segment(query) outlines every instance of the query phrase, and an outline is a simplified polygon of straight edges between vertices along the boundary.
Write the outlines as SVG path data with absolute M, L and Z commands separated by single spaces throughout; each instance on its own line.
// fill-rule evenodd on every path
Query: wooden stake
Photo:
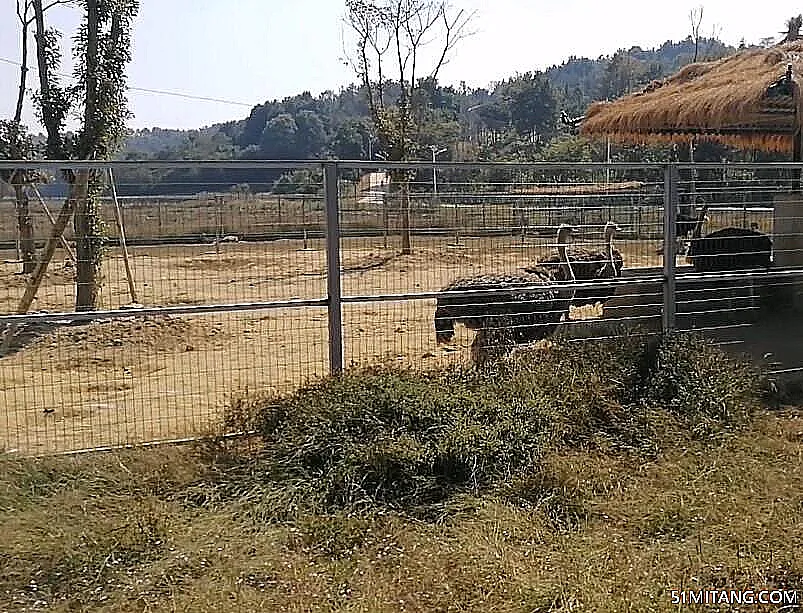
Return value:
M 133 303 L 138 303 L 137 296 L 128 254 L 123 221 L 112 170 L 110 167 L 108 171 L 111 192 L 114 205 L 115 219 L 117 224 L 120 243 L 122 251 L 131 301 Z
M 55 223 L 36 268 L 28 280 L 24 294 L 19 303 L 16 314 L 23 314 L 27 313 L 33 301 L 44 278 L 48 266 L 63 235 L 64 230 L 72 217 L 78 200 L 87 196 L 88 176 L 89 171 L 81 170 L 76 173 L 75 181 L 71 184 L 69 193 Z M 18 328 L 17 324 L 11 324 L 6 331 L 0 349 L 0 355 L 6 354 Z
M 35 185 L 31 186 L 41 205 L 52 226 L 55 226 L 56 222 L 46 203 L 38 189 Z M 64 248 L 67 253 L 69 258 L 74 262 L 76 262 L 76 256 L 62 233 L 59 238 L 63 248 Z

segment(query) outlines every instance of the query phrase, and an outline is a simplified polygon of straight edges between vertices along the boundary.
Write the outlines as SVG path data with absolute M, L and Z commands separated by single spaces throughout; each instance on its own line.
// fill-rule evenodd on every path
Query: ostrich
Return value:
M 687 256 L 697 273 L 729 272 L 763 269 L 768 269 L 771 264 L 772 241 L 770 237 L 755 229 L 732 227 L 726 227 L 699 238 L 692 238 Z M 738 314 L 746 303 L 752 310 L 756 305 L 756 290 L 753 279 L 749 278 L 738 282 L 738 288 L 727 281 L 715 282 L 713 286 L 707 284 L 708 292 L 704 295 L 709 299 L 722 301 L 718 309 L 729 321 Z
M 686 238 L 696 230 L 699 222 L 699 217 L 682 213 L 677 213 L 676 220 L 676 236 L 679 238 Z
M 497 344 L 503 350 L 511 345 L 521 344 L 546 338 L 555 330 L 563 314 L 567 314 L 574 294 L 573 288 L 559 287 L 552 272 L 546 269 L 535 268 L 522 274 L 512 275 L 482 275 L 455 281 L 444 288 L 444 292 L 466 290 L 500 290 L 491 295 L 473 296 L 469 295 L 457 296 L 442 295 L 438 297 L 434 320 L 437 342 L 441 344 L 452 340 L 456 322 L 477 331 L 471 348 L 474 362 L 480 366 L 488 356 L 486 349 Z M 566 251 L 566 244 L 575 229 L 565 225 L 560 227 L 557 237 L 558 249 L 562 263 L 564 278 L 572 283 L 575 279 Z
M 701 238 L 692 238 L 687 256 L 697 273 L 716 272 L 769 268 L 771 261 L 772 240 L 765 234 L 755 229 L 750 229 L 734 227 L 727 227 L 711 233 Z
M 705 203 L 697 216 L 685 214 L 681 212 L 676 213 L 675 230 L 676 241 L 674 254 L 682 253 L 688 255 L 689 242 L 700 237 L 702 227 L 705 222 L 709 220 L 706 214 L 708 209 L 708 204 Z M 659 255 L 663 255 L 664 251 L 663 245 L 655 251 Z
M 570 249 L 568 253 L 572 271 L 577 279 L 583 281 L 619 278 L 623 267 L 623 258 L 621 253 L 613 247 L 614 234 L 622 229 L 614 222 L 608 221 L 604 227 L 603 233 L 605 244 L 605 250 L 593 251 L 578 247 Z M 592 288 L 576 290 L 571 306 L 593 305 L 599 302 L 603 304 L 615 294 L 615 288 L 598 289 Z M 524 268 L 525 272 L 530 272 L 538 268 L 547 269 L 556 281 L 567 281 L 559 254 L 538 261 L 537 268 Z

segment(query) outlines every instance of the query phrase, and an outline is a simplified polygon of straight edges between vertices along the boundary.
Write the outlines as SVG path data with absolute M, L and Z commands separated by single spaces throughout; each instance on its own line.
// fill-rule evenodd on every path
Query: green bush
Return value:
M 509 404 L 495 393 L 494 387 L 478 384 L 471 374 L 452 370 L 429 374 L 384 368 L 349 372 L 305 388 L 262 408 L 254 423 L 259 423 L 269 465 L 274 467 L 274 479 L 311 482 L 327 507 L 342 507 L 377 502 L 416 504 L 442 500 L 454 487 L 480 487 L 494 477 L 525 461 L 534 461 L 541 445 L 537 436 L 540 424 L 522 403 Z
M 655 363 L 646 385 L 646 400 L 702 428 L 720 425 L 731 426 L 743 423 L 761 402 L 762 384 L 761 374 L 747 361 L 738 359 L 725 353 L 709 340 L 690 333 L 674 333 L 665 336 L 658 349 Z
M 750 367 L 730 357 L 707 341 L 686 335 L 669 335 L 657 345 L 635 336 L 607 341 L 562 342 L 546 348 L 521 351 L 478 370 L 454 367 L 431 373 L 387 367 L 354 370 L 307 385 L 295 393 L 282 397 L 252 396 L 234 403 L 228 415 L 228 429 L 257 429 L 263 441 L 257 465 L 249 465 L 248 472 L 269 484 L 271 505 L 287 509 L 307 506 L 319 512 L 382 505 L 406 509 L 440 503 L 460 492 L 475 493 L 503 483 L 514 475 L 536 471 L 543 453 L 566 447 L 599 447 L 654 454 L 665 412 L 683 419 L 685 426 L 700 431 L 741 422 L 757 403 L 757 375 Z M 263 505 L 260 517 L 272 515 Z

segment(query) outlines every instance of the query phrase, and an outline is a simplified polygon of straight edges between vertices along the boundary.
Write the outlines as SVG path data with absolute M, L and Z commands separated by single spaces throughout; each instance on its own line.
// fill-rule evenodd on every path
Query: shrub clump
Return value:
M 323 508 L 338 508 L 380 502 L 408 505 L 440 501 L 456 487 L 478 487 L 524 463 L 534 462 L 543 445 L 539 435 L 544 429 L 538 414 L 524 400 L 512 403 L 497 394 L 494 386 L 483 385 L 482 378 L 460 369 L 451 369 L 433 374 L 387 368 L 352 371 L 309 386 L 289 396 L 265 404 L 252 419 L 265 443 L 261 459 L 270 469 L 270 479 L 309 485 L 310 493 Z
M 758 403 L 758 373 L 701 338 L 680 334 L 667 336 L 658 344 L 636 336 L 607 341 L 562 342 L 550 347 L 522 351 L 479 370 L 454 367 L 431 373 L 388 367 L 354 370 L 307 385 L 293 394 L 277 397 L 250 396 L 234 403 L 228 414 L 227 428 L 257 430 L 263 442 L 257 461 L 251 460 L 247 473 L 272 486 L 272 506 L 324 512 L 382 505 L 406 509 L 439 503 L 459 492 L 473 492 L 501 484 L 515 475 L 537 470 L 543 454 L 569 446 L 595 446 L 601 441 L 639 452 L 654 448 L 662 423 L 652 416 L 667 411 L 693 430 L 701 423 L 708 432 L 713 425 L 730 426 L 741 422 Z
M 645 388 L 647 401 L 697 425 L 712 424 L 731 426 L 743 424 L 760 403 L 762 392 L 762 375 L 748 361 L 738 359 L 725 353 L 709 340 L 690 333 L 673 333 L 665 336 L 658 348 L 655 363 Z

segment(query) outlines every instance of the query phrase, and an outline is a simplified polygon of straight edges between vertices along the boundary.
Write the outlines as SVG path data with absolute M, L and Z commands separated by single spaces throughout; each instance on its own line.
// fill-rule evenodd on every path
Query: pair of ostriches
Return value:
M 615 292 L 615 288 L 575 288 L 574 282 L 619 278 L 623 263 L 622 254 L 612 246 L 614 235 L 621 228 L 609 221 L 604 228 L 605 250 L 595 251 L 577 247 L 569 249 L 568 244 L 579 228 L 561 224 L 557 234 L 557 253 L 538 261 L 536 266 L 524 268 L 522 273 L 505 275 L 480 275 L 455 281 L 445 287 L 438 298 L 434 323 L 438 344 L 451 342 L 455 333 L 455 325 L 459 323 L 477 332 L 471 347 L 474 363 L 481 364 L 494 354 L 503 353 L 516 346 L 547 338 L 555 331 L 564 315 L 568 318 L 570 307 L 600 302 L 604 304 Z

